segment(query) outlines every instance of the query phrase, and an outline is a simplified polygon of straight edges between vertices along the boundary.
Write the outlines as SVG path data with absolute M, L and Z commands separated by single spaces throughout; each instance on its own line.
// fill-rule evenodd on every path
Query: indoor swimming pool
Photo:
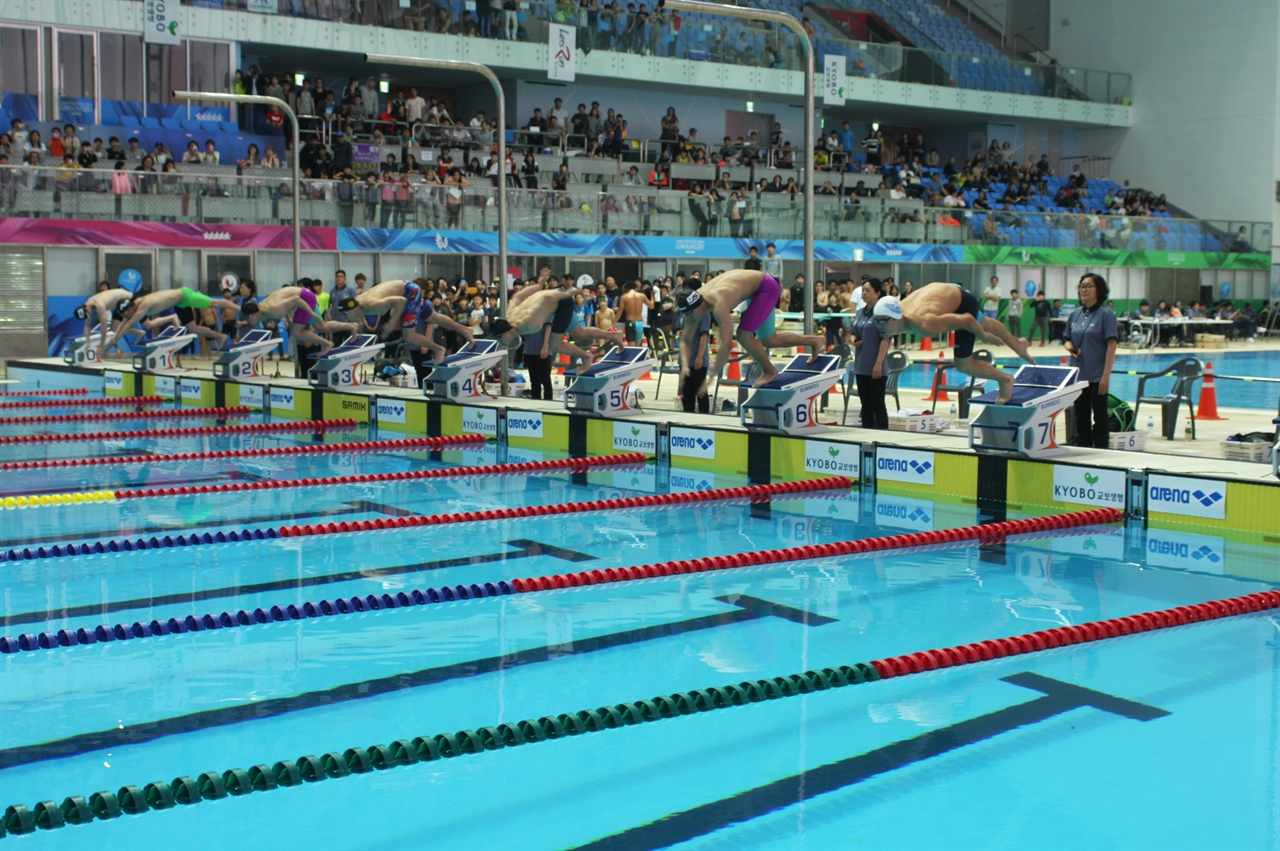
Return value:
M 0 806 L 22 804 L 5 826 L 83 820 L 4 839 L 16 849 L 101 847 L 433 849 L 1280 847 L 1280 607 L 918 673 L 881 677 L 874 661 L 1280 590 L 1278 549 L 1134 523 L 1087 522 L 1056 529 L 997 525 L 1043 514 L 1029 505 L 996 517 L 976 503 L 851 488 L 843 478 L 766 490 L 743 477 L 621 457 L 571 465 L 561 456 L 487 442 L 409 443 L 405 435 L 352 426 L 153 435 L 156 430 L 269 425 L 261 413 L 0 423 L 0 678 Z M 792 549 L 762 563 L 631 579 L 617 569 Z M 128 411 L 68 401 L 0 411 L 2 418 Z M 920 534 L 882 549 L 830 554 L 848 542 Z M 528 578 L 599 573 L 598 585 L 559 580 L 550 591 Z M 931 533 L 986 525 L 989 531 L 944 539 Z M 4 440 L 43 433 L 82 439 Z M 524 507 L 498 520 L 474 513 Z

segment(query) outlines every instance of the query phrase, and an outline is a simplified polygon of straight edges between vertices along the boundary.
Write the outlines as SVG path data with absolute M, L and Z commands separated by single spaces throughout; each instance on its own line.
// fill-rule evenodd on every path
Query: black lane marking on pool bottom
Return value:
M 0 750 L 0 770 L 28 764 L 156 740 L 161 738 L 297 712 L 504 670 L 770 617 L 776 617 L 811 627 L 824 626 L 837 620 L 746 595 L 731 594 L 713 599 L 734 606 L 735 610 L 574 640 L 569 644 L 557 644 L 357 682 L 287 697 L 269 699 L 222 707 L 156 721 L 126 725 L 102 731 L 76 735 L 38 744 Z
M 544 555 L 572 562 L 595 560 L 594 556 L 526 539 L 505 542 L 517 550 L 467 556 L 371 569 L 345 571 L 341 573 L 301 577 L 246 585 L 232 586 L 134 599 L 66 607 L 61 609 L 20 613 L 4 617 L 3 626 L 42 622 L 178 604 L 190 603 L 236 596 L 291 589 L 298 589 L 348 581 L 417 573 L 459 566 L 516 560 Z
M 73 492 L 77 490 L 96 491 L 108 490 L 112 491 L 196 485 L 217 482 L 240 481 L 261 481 L 268 477 L 255 474 L 251 474 L 240 471 L 230 471 L 203 477 L 138 481 L 130 480 L 122 482 L 92 483 L 94 484 L 69 483 L 58 486 L 35 489 L 25 488 L 10 492 L 0 492 L 0 499 L 7 496 L 36 495 Z
M 1028 672 L 1023 672 L 1000 678 L 1006 682 L 1043 693 L 1043 697 L 983 715 L 795 775 L 631 829 L 580 846 L 572 851 L 649 851 L 664 848 L 778 811 L 786 807 L 1026 726 L 1032 725 L 1079 708 L 1090 707 L 1134 720 L 1148 721 L 1169 715 L 1168 711 Z
M 362 500 L 343 502 L 344 508 L 322 509 L 305 512 L 268 514 L 244 518 L 230 517 L 223 519 L 212 519 L 201 523 L 189 525 L 184 523 L 162 524 L 89 531 L 61 537 L 50 541 L 46 538 L 19 538 L 0 540 L 0 548 L 9 548 L 22 545 L 53 543 L 76 543 L 108 538 L 129 538 L 161 532 L 183 532 L 234 527 L 238 530 L 246 525 L 291 520 L 301 520 L 361 513 L 381 513 L 382 505 Z M 211 496 L 208 494 L 196 494 L 183 499 Z

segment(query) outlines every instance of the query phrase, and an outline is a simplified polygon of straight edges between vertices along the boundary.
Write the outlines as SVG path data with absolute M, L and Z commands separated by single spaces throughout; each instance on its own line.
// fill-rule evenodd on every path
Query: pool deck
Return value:
M 1277 483 L 1269 464 L 1221 459 L 1218 440 L 1236 431 L 1274 431 L 1271 413 L 1253 410 L 1220 409 L 1227 421 L 1197 422 L 1199 439 L 1167 441 L 1153 434 L 1147 446 L 1157 451 L 1125 451 L 1071 448 L 1071 454 L 1050 460 L 1118 469 L 1136 469 L 1180 475 L 1208 476 L 1239 481 Z M 912 449 L 981 455 L 968 447 L 967 429 L 963 424 L 944 433 L 928 434 L 894 430 L 876 432 L 838 425 L 843 405 L 839 392 L 833 392 L 822 422 L 831 424 L 825 432 L 807 436 L 853 443 L 868 443 Z M 687 413 L 672 409 L 675 403 L 676 375 L 665 375 L 659 395 L 657 379 L 636 382 L 644 394 L 644 412 L 628 418 L 637 422 L 745 432 L 735 412 L 716 415 Z M 566 414 L 563 403 L 511 396 L 470 403 L 526 411 Z M 10 360 L 9 367 L 97 373 L 109 368 L 132 372 L 127 362 L 109 362 L 106 367 L 68 367 L 58 358 Z M 415 387 L 402 388 L 379 384 L 360 386 L 342 393 L 391 398 L 422 399 L 421 391 Z M 187 362 L 198 365 L 174 376 L 214 380 L 207 361 L 186 357 Z M 263 379 L 252 383 L 309 390 L 305 379 L 282 377 Z M 901 391 L 903 407 L 927 408 L 922 391 Z M 555 376 L 557 393 L 563 388 L 564 377 Z M 1059 423 L 1058 440 L 1065 440 L 1064 425 Z M 288 362 L 281 363 L 283 370 L 292 368 Z

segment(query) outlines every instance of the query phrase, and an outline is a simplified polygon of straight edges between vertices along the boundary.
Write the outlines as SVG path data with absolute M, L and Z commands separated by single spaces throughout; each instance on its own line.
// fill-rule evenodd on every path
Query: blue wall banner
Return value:
M 562 233 L 513 233 L 508 234 L 508 252 L 514 255 L 669 258 L 673 257 L 722 258 L 745 257 L 753 245 L 763 255 L 770 240 L 761 239 L 647 236 L 626 236 Z M 497 254 L 497 235 L 493 231 L 407 230 L 372 228 L 338 228 L 338 249 L 346 251 L 485 254 Z M 963 262 L 962 246 L 885 243 L 847 243 L 817 240 L 814 251 L 816 259 L 835 262 L 878 262 L 953 263 Z M 778 255 L 787 260 L 803 259 L 803 240 L 773 240 Z

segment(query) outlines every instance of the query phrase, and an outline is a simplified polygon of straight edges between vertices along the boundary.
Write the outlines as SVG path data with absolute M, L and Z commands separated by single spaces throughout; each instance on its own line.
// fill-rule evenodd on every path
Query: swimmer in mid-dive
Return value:
M 774 315 L 781 292 L 780 284 L 773 278 L 759 271 L 738 268 L 717 276 L 681 298 L 679 311 L 686 316 L 681 341 L 691 343 L 703 316 L 710 312 L 718 329 L 718 345 L 714 361 L 708 373 L 707 382 L 720 376 L 733 351 L 728 341 L 736 338 L 761 369 L 763 373 L 754 386 L 762 386 L 777 377 L 778 371 L 769 358 L 764 337 L 776 346 L 807 345 L 811 346 L 810 361 L 816 359 L 823 349 L 822 338 L 775 331 Z M 736 330 L 732 318 L 732 309 L 745 302 L 748 306 L 742 311 Z M 688 378 L 688 366 L 682 363 L 682 382 Z
M 357 310 L 365 316 L 364 324 L 367 330 L 369 326 L 369 317 L 387 316 L 386 322 L 381 324 L 381 334 L 384 339 L 394 332 L 415 325 L 425 299 L 423 287 L 414 281 L 393 280 L 379 283 L 354 299 L 355 304 L 351 305 L 352 299 L 347 299 L 345 305 L 340 305 L 348 314 Z M 378 327 L 379 323 L 375 321 L 374 326 Z
M 134 299 L 126 315 L 112 337 L 110 345 L 115 345 L 120 338 L 138 324 L 151 317 L 171 308 L 176 313 L 178 323 L 200 337 L 219 340 L 219 347 L 225 346 L 229 339 L 228 335 L 203 326 L 197 322 L 198 316 L 196 311 L 207 308 L 227 309 L 239 312 L 240 307 L 228 299 L 214 298 L 186 287 L 178 289 L 156 291 Z
M 581 325 L 575 314 L 575 292 L 560 290 L 540 290 L 533 286 L 526 286 L 512 297 L 508 305 L 507 317 L 493 320 L 490 327 L 491 333 L 509 348 L 516 345 L 522 335 L 543 331 L 544 325 L 551 324 L 550 349 L 580 360 L 579 374 L 585 373 L 594 361 L 591 353 L 564 339 L 566 335 L 575 341 L 582 342 L 607 339 L 619 346 L 626 345 L 622 332 L 602 330 Z
M 275 290 L 255 305 L 249 305 L 244 313 L 247 317 L 259 312 L 265 317 L 288 321 L 288 331 L 294 337 L 320 347 L 320 356 L 324 355 L 333 347 L 333 343 L 319 334 L 340 331 L 356 333 L 356 324 L 325 320 L 317 310 L 318 302 L 314 291 L 307 287 L 290 286 Z
M 996 380 L 999 385 L 996 404 L 1004 404 L 1012 397 L 1014 377 L 988 363 L 971 358 L 977 337 L 989 342 L 1006 345 L 1029 363 L 1035 363 L 1026 339 L 1013 336 L 1001 322 L 989 317 L 979 318 L 979 303 L 974 295 L 957 284 L 942 282 L 933 282 L 912 292 L 901 300 L 888 296 L 878 299 L 873 309 L 874 320 L 883 324 L 882 334 L 886 337 L 913 332 L 928 336 L 955 332 L 954 363 L 959 371 L 974 378 Z
M 447 355 L 444 347 L 434 342 L 429 325 L 438 325 L 461 336 L 468 343 L 474 342 L 474 333 L 470 327 L 463 325 L 435 310 L 430 301 L 423 300 L 410 325 L 410 314 L 406 313 L 402 320 L 402 331 L 404 339 L 411 345 L 432 352 L 434 365 L 441 363 Z
M 95 320 L 99 327 L 99 350 L 102 355 L 108 354 L 107 343 L 108 333 L 115 330 L 126 314 L 135 295 L 129 291 L 118 287 L 104 290 L 93 295 L 80 307 L 76 309 L 75 316 L 84 321 L 84 330 L 83 334 L 86 344 L 91 345 L 90 337 Z M 139 337 L 145 337 L 145 332 L 140 329 L 134 329 L 131 333 Z M 112 342 L 118 347 L 113 338 Z

